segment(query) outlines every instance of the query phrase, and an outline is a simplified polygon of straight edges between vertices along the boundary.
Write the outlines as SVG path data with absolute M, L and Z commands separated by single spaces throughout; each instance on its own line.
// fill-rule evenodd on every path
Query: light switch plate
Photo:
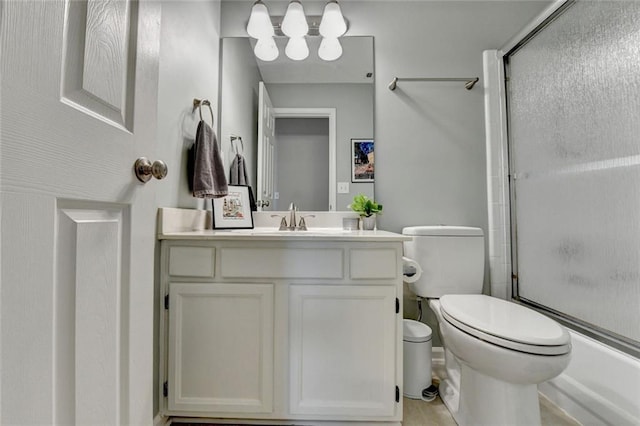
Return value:
M 337 187 L 337 192 L 342 194 L 347 193 L 349 193 L 349 182 L 338 182 Z

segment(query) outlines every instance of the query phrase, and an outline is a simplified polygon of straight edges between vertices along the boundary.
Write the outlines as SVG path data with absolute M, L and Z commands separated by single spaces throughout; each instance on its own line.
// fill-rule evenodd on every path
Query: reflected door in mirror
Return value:
M 263 82 L 259 82 L 258 133 L 258 175 L 257 177 L 258 209 L 264 211 L 272 210 L 273 202 L 274 172 L 275 148 L 275 119 L 273 115 L 273 106 L 265 86 Z

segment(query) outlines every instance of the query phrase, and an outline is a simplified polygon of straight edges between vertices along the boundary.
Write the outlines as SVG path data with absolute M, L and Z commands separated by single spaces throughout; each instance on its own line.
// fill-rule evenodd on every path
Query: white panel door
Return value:
M 274 194 L 276 150 L 275 139 L 275 116 L 273 110 L 273 105 L 271 101 L 264 82 L 259 82 L 258 128 L 258 150 L 257 191 L 258 209 L 263 211 L 272 210 L 274 206 Z
M 169 290 L 168 399 L 168 406 L 170 414 L 196 414 L 200 412 L 253 413 L 272 413 L 273 388 L 274 290 L 273 284 L 220 284 L 208 283 L 202 284 L 172 283 Z
M 395 399 L 396 379 L 396 326 L 397 316 L 395 309 L 396 288 L 392 286 L 343 286 L 321 285 L 291 285 L 290 290 L 290 306 L 289 319 L 290 341 L 290 409 L 293 414 L 321 414 L 353 418 L 373 416 L 394 416 L 397 404 Z
M 27 0 L 2 2 L 1 115 L 1 253 L 0 310 L 1 331 L 0 424 L 151 424 L 153 420 L 153 269 L 156 181 L 143 185 L 134 177 L 132 165 L 142 155 L 154 160 L 155 146 L 160 10 L 159 2 L 115 0 Z

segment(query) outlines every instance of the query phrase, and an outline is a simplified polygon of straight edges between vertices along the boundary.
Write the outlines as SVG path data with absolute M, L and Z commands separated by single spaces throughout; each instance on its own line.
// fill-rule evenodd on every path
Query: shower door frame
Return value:
M 559 0 L 554 3 L 498 51 L 498 60 L 501 66 L 501 109 L 500 113 L 503 127 L 501 133 L 506 150 L 508 175 L 506 175 L 508 188 L 505 194 L 506 198 L 506 208 L 510 221 L 510 225 L 506 225 L 511 234 L 507 236 L 511 242 L 511 298 L 515 301 L 551 317 L 567 327 L 592 338 L 604 344 L 640 359 L 640 343 L 628 338 L 551 308 L 520 296 L 518 284 L 517 225 L 515 204 L 517 195 L 514 182 L 518 176 L 514 174 L 513 143 L 509 126 L 510 112 L 509 114 L 508 86 L 510 77 L 509 70 L 509 57 L 515 53 L 565 11 L 575 4 L 578 0 Z

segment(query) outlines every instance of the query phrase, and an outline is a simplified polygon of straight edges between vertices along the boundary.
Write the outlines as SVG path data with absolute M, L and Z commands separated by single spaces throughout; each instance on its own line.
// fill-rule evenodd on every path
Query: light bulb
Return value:
M 261 0 L 257 0 L 253 5 L 247 26 L 247 32 L 250 37 L 258 39 L 274 36 L 274 30 L 266 5 Z
M 342 14 L 341 9 L 337 1 L 331 1 L 326 4 L 319 28 L 319 32 L 323 37 L 334 38 L 340 37 L 346 32 L 347 28 L 345 20 Z
M 286 56 L 293 60 L 297 61 L 306 59 L 309 54 L 309 50 L 308 46 L 303 36 L 298 38 L 290 38 L 285 48 L 285 52 Z
M 269 62 L 275 60 L 279 56 L 279 52 L 277 46 L 273 37 L 268 37 L 266 38 L 262 38 L 258 40 L 254 48 L 254 53 L 257 58 L 263 61 Z
M 282 32 L 287 36 L 291 38 L 298 38 L 302 37 L 308 33 L 309 29 L 302 5 L 298 0 L 292 0 L 289 4 L 282 22 L 281 27 Z
M 328 61 L 332 61 L 336 60 L 342 56 L 343 50 L 341 44 L 337 38 L 328 38 L 324 37 L 321 41 L 318 52 L 318 56 L 323 60 Z

